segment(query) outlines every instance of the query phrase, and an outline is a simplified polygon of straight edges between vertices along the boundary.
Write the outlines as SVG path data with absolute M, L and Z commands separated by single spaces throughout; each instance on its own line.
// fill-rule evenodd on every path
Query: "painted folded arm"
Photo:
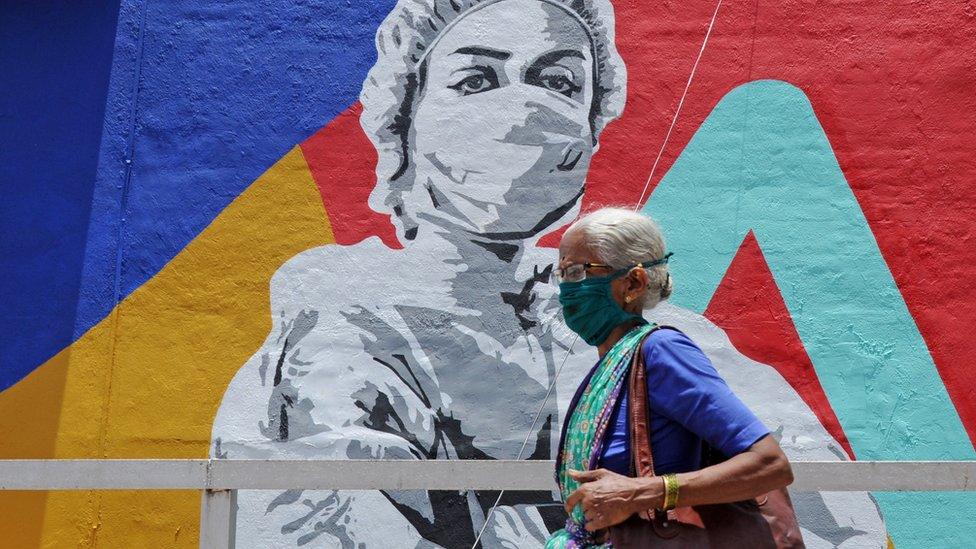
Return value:
M 426 355 L 399 316 L 396 306 L 377 304 L 375 298 L 335 279 L 339 276 L 322 265 L 361 265 L 332 256 L 343 249 L 305 251 L 281 268 L 272 281 L 272 330 L 261 347 L 239 371 L 225 394 L 213 431 L 213 456 L 234 459 L 491 459 L 480 447 L 485 439 L 472 422 L 462 425 L 464 414 L 456 416 Z M 239 494 L 238 545 L 260 547 L 312 545 L 386 547 L 395 539 L 397 546 L 469 546 L 495 496 L 488 493 L 433 491 L 377 491 L 292 490 L 286 491 L 250 491 Z M 501 507 L 486 535 L 505 546 L 534 547 L 543 538 L 538 511 L 517 505 Z
M 409 399 L 412 394 L 396 376 L 388 373 L 359 349 L 334 342 L 338 326 L 324 326 L 316 311 L 304 308 L 293 314 L 281 314 L 264 344 L 238 372 L 226 392 L 214 424 L 212 456 L 229 459 L 298 459 L 331 460 L 366 459 L 418 459 L 424 456 L 417 449 L 433 439 L 433 422 L 426 410 Z M 425 491 L 397 492 L 293 489 L 284 491 L 241 491 L 238 496 L 237 545 L 243 547 L 294 547 L 309 543 L 342 546 L 384 547 L 392 536 L 409 546 L 427 544 L 404 512 L 409 510 L 418 515 L 428 514 L 431 504 Z M 341 340 L 358 342 L 358 336 Z

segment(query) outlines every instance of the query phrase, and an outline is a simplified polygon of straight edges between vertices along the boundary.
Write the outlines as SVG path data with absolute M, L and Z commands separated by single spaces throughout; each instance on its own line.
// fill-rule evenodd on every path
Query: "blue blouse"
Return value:
M 688 472 L 700 469 L 702 439 L 727 456 L 739 454 L 770 432 L 765 426 L 734 394 L 699 347 L 683 333 L 667 328 L 656 330 L 645 340 L 642 349 L 645 362 L 649 408 L 649 430 L 656 474 Z M 629 476 L 631 466 L 627 384 L 625 383 L 611 418 L 600 459 L 602 467 Z

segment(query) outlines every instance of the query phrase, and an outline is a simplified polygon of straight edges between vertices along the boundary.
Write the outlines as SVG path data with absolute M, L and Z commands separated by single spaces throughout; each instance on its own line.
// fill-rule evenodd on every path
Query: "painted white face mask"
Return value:
M 588 32 L 562 10 L 539 2 L 527 3 L 523 11 L 486 8 L 450 29 L 427 60 L 432 63 L 412 120 L 410 157 L 414 173 L 413 187 L 403 196 L 406 210 L 419 218 L 443 222 L 494 240 L 521 240 L 544 232 L 575 206 L 582 192 L 594 145 L 589 117 L 593 86 Z
M 415 186 L 422 186 L 423 193 L 410 193 L 422 203 L 407 205 L 412 211 L 442 218 L 479 234 L 492 234 L 501 239 L 525 238 L 555 222 L 574 206 L 581 194 L 592 153 L 588 128 L 577 121 L 586 117 L 582 106 L 551 97 L 551 92 L 529 86 L 512 86 L 469 97 L 462 107 L 438 111 L 440 116 L 418 122 L 414 154 L 416 170 Z M 526 233 L 525 236 L 503 235 L 498 233 Z

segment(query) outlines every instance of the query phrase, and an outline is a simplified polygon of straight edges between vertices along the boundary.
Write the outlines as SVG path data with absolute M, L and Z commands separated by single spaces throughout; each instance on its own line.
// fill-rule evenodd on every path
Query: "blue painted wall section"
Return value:
M 1 44 L 5 94 L 0 94 L 4 142 L 0 150 L 4 186 L 15 185 L 4 206 L 2 255 L 4 278 L 0 298 L 8 310 L 0 318 L 2 332 L 19 336 L 0 339 L 0 391 L 10 386 L 106 316 L 115 304 L 155 274 L 263 171 L 357 99 L 364 76 L 376 58 L 372 36 L 393 2 L 350 3 L 334 0 L 313 5 L 240 2 L 190 5 L 131 1 L 116 5 L 48 4 L 25 3 L 4 9 Z
M 75 338 L 75 317 L 85 298 L 78 293 L 82 282 L 82 266 L 86 259 L 86 239 L 90 224 L 111 227 L 114 221 L 92 217 L 92 203 L 119 6 L 117 2 L 103 2 L 92 5 L 60 2 L 10 2 L 0 7 L 0 182 L 3 198 L 0 202 L 0 298 L 4 312 L 0 316 L 0 391 L 7 387 Z

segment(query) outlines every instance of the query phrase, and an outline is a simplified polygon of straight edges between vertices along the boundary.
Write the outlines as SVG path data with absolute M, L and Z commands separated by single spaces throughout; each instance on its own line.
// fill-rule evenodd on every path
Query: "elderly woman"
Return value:
M 641 316 L 644 309 L 671 295 L 672 287 L 663 238 L 651 219 L 625 209 L 603 208 L 580 219 L 564 234 L 560 246 L 559 268 L 553 274 L 560 283 L 560 299 L 566 324 L 588 344 L 597 347 L 600 360 L 581 384 L 562 439 L 557 474 L 568 515 L 567 526 L 548 541 L 547 548 L 586 547 L 599 544 L 593 534 L 620 523 L 641 510 L 671 508 L 679 500 L 683 506 L 733 502 L 755 497 L 793 482 L 788 459 L 763 423 L 736 397 L 697 345 L 679 330 L 654 328 Z M 631 444 L 627 422 L 630 399 L 647 399 L 650 412 L 649 435 L 656 477 L 631 477 Z M 644 362 L 635 365 L 646 369 L 647 395 L 628 395 L 626 380 L 631 358 L 638 349 Z M 702 440 L 729 458 L 725 462 L 702 468 Z

